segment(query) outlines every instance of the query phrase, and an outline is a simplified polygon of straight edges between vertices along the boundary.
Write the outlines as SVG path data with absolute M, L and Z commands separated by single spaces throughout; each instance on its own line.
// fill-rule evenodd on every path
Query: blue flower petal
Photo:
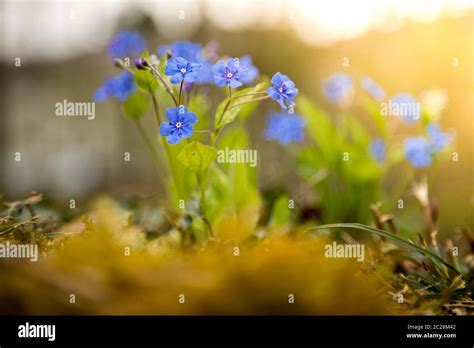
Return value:
M 189 138 L 193 133 L 193 129 L 191 125 L 187 125 L 180 128 L 182 138 Z
M 165 136 L 166 136 L 170 135 L 175 128 L 175 125 L 171 123 L 162 123 L 160 127 L 160 135 Z
M 168 108 L 165 113 L 165 115 L 170 123 L 174 124 L 178 122 L 179 118 L 179 112 L 178 108 Z
M 187 112 L 183 118 L 185 124 L 192 125 L 196 124 L 197 120 L 197 115 L 195 113 L 189 112 L 188 113 Z

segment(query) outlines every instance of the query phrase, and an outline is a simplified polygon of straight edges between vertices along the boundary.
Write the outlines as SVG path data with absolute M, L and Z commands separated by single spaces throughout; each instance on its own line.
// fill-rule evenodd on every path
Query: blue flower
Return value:
M 335 73 L 328 78 L 324 84 L 324 91 L 327 97 L 331 102 L 338 103 L 346 103 L 350 101 L 352 97 L 353 93 L 353 79 L 348 75 L 340 73 Z
M 404 121 L 407 123 L 412 123 L 416 121 L 420 118 L 421 112 L 420 104 L 415 97 L 410 94 L 406 93 L 399 93 L 391 98 L 390 102 L 392 111 L 395 116 L 399 116 L 403 117 Z
M 233 58 L 229 58 L 226 62 L 222 61 L 218 61 L 212 68 L 214 75 L 214 79 L 215 83 L 218 87 L 222 87 L 229 86 L 232 88 L 242 86 L 242 80 L 246 77 L 247 69 L 241 66 L 238 59 Z
M 405 140 L 405 155 L 409 162 L 415 167 L 420 168 L 429 166 L 432 162 L 432 158 L 431 147 L 428 141 L 423 137 L 410 137 Z
M 145 41 L 138 32 L 132 31 L 123 31 L 118 33 L 113 37 L 109 43 L 107 50 L 109 55 L 113 58 L 136 57 L 140 55 L 145 49 Z
M 240 65 L 243 67 L 247 69 L 247 73 L 245 77 L 242 79 L 242 83 L 245 84 L 249 85 L 250 84 L 258 77 L 259 73 L 259 72 L 258 68 L 253 65 L 252 58 L 248 55 L 246 55 L 240 58 L 239 57 Z
M 370 151 L 373 158 L 378 162 L 382 162 L 385 160 L 386 152 L 386 148 L 385 144 L 383 140 L 379 138 L 374 138 L 370 144 Z
M 288 106 L 294 106 L 295 104 L 293 101 L 298 92 L 298 90 L 295 86 L 294 82 L 289 79 L 289 77 L 278 72 L 274 74 L 271 80 L 272 86 L 268 88 L 267 93 L 272 99 L 277 101 L 283 109 L 287 109 Z
M 385 99 L 386 95 L 384 89 L 368 76 L 366 76 L 362 78 L 361 83 L 363 89 L 369 94 L 377 101 L 380 102 Z
M 271 114 L 267 121 L 267 126 L 265 130 L 265 136 L 267 140 L 277 140 L 280 144 L 285 146 L 291 143 L 302 143 L 304 139 L 304 133 L 305 123 L 304 119 L 300 116 L 296 114 L 289 114 L 285 112 L 279 112 L 281 113 Z
M 180 143 L 183 138 L 190 138 L 194 131 L 192 126 L 196 124 L 197 120 L 197 115 L 191 112 L 188 112 L 187 108 L 182 105 L 176 108 L 168 108 L 165 114 L 169 122 L 163 122 L 160 127 L 160 135 L 165 136 L 170 144 L 175 144 Z
M 201 64 L 201 68 L 196 77 L 194 81 L 197 84 L 204 84 L 213 83 L 214 81 L 212 69 L 212 62 L 204 56 L 204 52 L 203 48 L 200 44 L 187 41 L 174 41 L 171 45 L 165 46 L 160 46 L 158 49 L 158 53 L 161 55 L 168 53 L 173 58 L 181 57 L 187 60 L 188 62 Z
M 427 131 L 431 146 L 431 150 L 435 153 L 439 152 L 441 150 L 450 144 L 452 140 L 452 136 L 448 133 L 442 132 L 438 124 L 437 124 L 433 122 L 429 124 L 428 123 Z
M 136 90 L 136 86 L 133 77 L 131 73 L 127 71 L 123 71 L 123 72 L 116 76 L 107 79 L 95 92 L 93 96 L 93 100 L 99 102 L 105 101 L 107 99 L 112 97 L 122 101 L 126 100 L 128 96 Z
M 201 64 L 196 63 L 192 63 L 181 57 L 177 57 L 168 61 L 165 70 L 164 74 L 171 77 L 170 81 L 174 84 L 178 84 L 183 80 L 186 82 L 194 82 L 196 79 L 201 68 Z

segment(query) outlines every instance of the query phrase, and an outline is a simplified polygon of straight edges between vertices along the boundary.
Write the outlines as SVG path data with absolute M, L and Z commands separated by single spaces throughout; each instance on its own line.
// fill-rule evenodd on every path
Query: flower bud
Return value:
M 146 59 L 144 58 L 139 58 L 135 60 L 134 63 L 137 69 L 142 70 L 146 70 L 149 65 Z

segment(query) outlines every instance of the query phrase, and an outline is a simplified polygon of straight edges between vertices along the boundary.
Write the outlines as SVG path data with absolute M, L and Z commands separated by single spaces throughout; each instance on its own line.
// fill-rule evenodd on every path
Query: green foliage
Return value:
M 290 226 L 292 218 L 291 210 L 288 206 L 289 198 L 287 195 L 281 195 L 275 202 L 273 206 L 271 214 L 268 225 L 271 228 L 284 228 Z
M 405 304 L 418 311 L 423 310 L 422 304 L 429 309 L 429 313 L 436 312 L 443 313 L 457 307 L 459 313 L 473 308 L 472 295 L 472 272 L 469 267 L 461 268 L 457 256 L 441 253 L 436 238 L 436 234 L 432 234 L 430 245 L 419 235 L 420 242 L 416 243 L 381 229 L 356 223 L 339 223 L 319 226 L 311 230 L 315 232 L 327 229 L 351 229 L 366 232 L 380 237 L 379 242 L 380 249 L 386 260 L 394 263 L 394 273 L 391 280 L 391 286 L 395 291 L 394 296 L 403 296 Z M 404 248 L 405 252 L 399 253 L 398 247 Z
M 126 116 L 136 121 L 143 117 L 146 113 L 148 109 L 149 103 L 148 98 L 144 95 L 138 92 L 137 92 L 130 95 L 124 103 L 123 106 Z
M 300 96 L 297 102 L 299 111 L 306 121 L 309 145 L 295 154 L 301 175 L 313 185 L 319 197 L 319 202 L 322 207 L 323 221 L 354 221 L 367 222 L 370 218 L 368 206 L 372 203 L 380 199 L 380 183 L 382 176 L 381 167 L 370 157 L 369 148 L 370 138 L 368 133 L 359 121 L 349 114 L 343 114 L 337 125 L 326 112 L 304 96 Z
M 269 80 L 267 76 L 262 76 L 259 83 L 255 86 L 246 88 L 233 92 L 233 97 L 239 96 L 250 93 L 260 92 L 264 91 L 268 88 L 269 84 Z M 250 117 L 259 105 L 260 102 L 253 102 L 248 104 L 242 105 L 238 108 L 240 108 L 239 120 L 240 119 L 244 121 Z M 244 97 L 236 98 L 236 102 L 242 103 L 247 102 L 255 98 L 257 96 L 248 96 Z
M 227 210 L 238 210 L 250 205 L 254 205 L 259 206 L 261 202 L 258 187 L 257 170 L 246 164 L 236 164 L 220 163 L 215 165 L 211 166 L 209 173 L 209 195 L 208 202 L 210 206 L 209 212 L 212 217 L 217 218 Z M 247 149 L 250 145 L 248 136 L 244 129 L 235 127 L 221 136 L 219 143 L 219 149 L 224 149 L 227 147 L 231 149 Z
M 154 93 L 154 92 L 158 87 L 158 83 L 151 73 L 147 72 L 149 71 L 141 70 L 137 70 L 134 75 L 134 78 L 137 85 L 140 90 L 145 93 Z
M 229 107 L 224 113 L 225 104 L 228 102 L 224 101 L 225 103 L 223 106 L 222 102 L 217 109 L 215 117 L 215 129 L 218 129 L 224 126 L 233 122 L 237 117 L 240 111 L 240 108 L 238 107 L 233 108 L 229 109 Z
M 139 89 L 144 93 L 153 94 L 159 86 L 158 82 L 154 76 L 150 72 L 146 70 L 138 70 L 138 69 L 134 71 L 134 79 Z M 145 51 L 139 58 L 144 58 L 150 61 L 150 55 L 148 51 Z
M 343 228 L 360 230 L 386 238 L 392 241 L 400 246 L 408 248 L 409 250 L 417 252 L 424 256 L 435 264 L 439 267 L 445 267 L 456 274 L 456 275 L 460 275 L 460 272 L 454 267 L 441 258 L 440 256 L 410 241 L 400 237 L 392 233 L 379 229 L 369 226 L 357 223 L 338 223 L 336 224 L 332 224 L 322 225 L 317 227 L 311 230 L 315 231 L 325 229 Z
M 253 99 L 257 99 L 255 95 L 252 95 L 240 97 L 240 96 L 251 93 L 262 92 L 268 85 L 268 79 L 264 79 L 254 87 L 245 88 L 232 93 L 232 98 L 225 98 L 218 106 L 215 113 L 215 128 L 218 129 L 233 122 L 238 116 L 242 120 L 246 120 L 254 111 L 259 104 L 258 101 L 243 105 L 239 104 L 247 103 Z M 234 106 L 238 104 L 240 106 Z
M 197 141 L 193 141 L 185 146 L 181 151 L 178 158 L 185 167 L 189 170 L 196 173 L 200 174 L 204 174 L 208 167 L 214 160 L 217 154 L 217 149 L 209 145 L 205 145 Z

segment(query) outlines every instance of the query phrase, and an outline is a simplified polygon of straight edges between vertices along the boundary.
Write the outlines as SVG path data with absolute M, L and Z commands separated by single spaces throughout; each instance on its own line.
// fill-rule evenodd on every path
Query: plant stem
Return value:
M 202 177 L 199 173 L 196 173 L 198 183 L 200 191 L 200 211 L 203 222 L 205 223 L 208 229 L 210 237 L 214 239 L 214 234 L 212 228 L 212 227 L 207 217 L 206 212 L 205 188 L 204 181 Z
M 179 105 L 178 101 L 175 96 L 172 89 L 158 71 L 150 64 L 148 64 L 150 70 L 155 77 L 157 77 L 162 84 L 165 88 L 167 92 L 171 97 L 176 107 L 180 106 Z
M 146 144 L 151 155 L 157 171 L 160 178 L 163 182 L 163 177 L 161 171 L 161 166 L 159 156 L 157 151 L 153 144 L 153 143 L 143 127 L 143 125 L 137 120 L 136 119 L 135 123 L 140 133 Z
M 154 107 L 155 114 L 159 128 L 161 126 L 162 120 L 160 116 L 158 102 L 157 103 L 156 97 L 153 92 L 150 92 L 152 99 Z
M 160 135 L 163 147 L 165 150 L 166 155 L 168 159 L 168 163 L 170 175 L 171 175 L 175 183 L 175 185 L 177 189 L 178 195 L 182 194 L 180 185 L 174 169 L 174 162 L 173 157 L 170 150 L 169 145 L 166 141 L 164 137 Z M 159 110 L 159 106 L 155 96 L 152 92 L 151 94 L 153 102 L 154 110 L 157 122 L 159 127 L 163 121 L 162 120 L 160 116 Z
M 233 105 L 228 109 L 230 109 L 253 102 L 270 98 L 271 97 L 267 95 L 267 96 L 256 98 L 253 99 L 245 102 L 237 103 Z
M 6 234 L 16 229 L 17 228 L 28 225 L 29 224 L 35 224 L 38 218 L 36 215 L 28 220 L 20 223 L 18 223 L 5 229 L 0 231 L 0 235 Z
M 261 92 L 254 92 L 238 95 L 230 98 L 233 99 L 235 99 L 233 100 L 240 98 L 249 96 L 256 95 L 266 94 L 268 92 L 264 91 L 259 91 Z
M 218 125 L 219 125 L 232 100 L 232 90 L 230 86 L 229 85 L 228 92 L 228 100 L 225 106 L 224 107 L 223 111 L 219 117 L 218 122 L 215 123 Z M 221 128 L 220 126 L 219 128 L 215 129 L 213 138 L 211 135 L 211 142 L 213 146 L 216 140 Z
M 178 101 L 178 105 L 181 105 L 182 90 L 183 90 L 184 79 L 183 79 L 180 84 L 179 92 Z

